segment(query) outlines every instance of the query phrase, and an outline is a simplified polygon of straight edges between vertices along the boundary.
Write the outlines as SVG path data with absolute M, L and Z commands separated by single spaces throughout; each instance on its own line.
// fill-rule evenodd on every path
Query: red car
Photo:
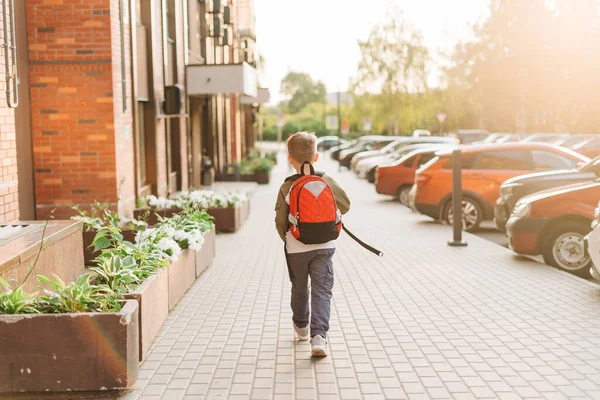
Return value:
M 511 247 L 516 253 L 526 255 L 543 255 L 544 261 L 548 264 L 580 276 L 586 277 L 590 276 L 590 256 L 585 252 L 584 238 L 592 230 L 591 224 L 595 216 L 595 209 L 600 198 L 600 183 L 593 182 L 570 185 L 544 191 L 524 197 L 517 203 L 507 224 L 507 230 Z
M 415 172 L 423 165 L 430 161 L 434 158 L 437 151 L 449 147 L 437 146 L 429 146 L 412 151 L 393 163 L 379 166 L 376 171 L 376 176 L 375 185 L 377 193 L 394 196 L 404 205 L 408 205 L 408 195 L 414 183 Z
M 462 147 L 463 218 L 465 229 L 470 232 L 477 230 L 483 220 L 493 220 L 495 202 L 499 197 L 500 186 L 510 178 L 539 171 L 558 169 L 574 169 L 579 163 L 589 161 L 589 159 L 573 151 L 558 146 L 539 143 L 512 143 L 508 144 L 474 145 Z M 451 203 L 452 193 L 452 168 L 451 151 L 441 151 L 436 158 L 418 170 L 415 175 L 416 188 L 415 204 L 418 211 L 425 215 L 451 223 L 453 219 Z

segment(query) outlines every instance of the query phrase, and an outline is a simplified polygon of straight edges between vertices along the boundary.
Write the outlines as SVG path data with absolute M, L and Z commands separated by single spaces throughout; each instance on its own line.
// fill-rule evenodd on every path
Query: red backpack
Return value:
M 301 173 L 288 177 L 285 181 L 294 181 L 288 194 L 290 231 L 293 237 L 305 244 L 322 244 L 338 238 L 342 229 L 353 239 L 366 249 L 381 257 L 384 253 L 363 242 L 348 230 L 342 223 L 342 217 L 337 205 L 333 192 L 323 177 L 323 173 L 316 173 L 312 164 L 305 162 L 301 168 Z M 303 170 L 305 165 L 310 165 L 310 174 L 306 175 Z
M 285 180 L 294 182 L 288 194 L 290 212 L 289 216 L 290 230 L 293 237 L 305 244 L 322 244 L 338 238 L 342 228 L 341 216 L 333 192 L 327 183 L 322 177 L 323 173 L 315 173 L 313 166 L 305 162 L 301 169 L 302 173 L 290 177 Z M 304 175 L 304 168 L 306 164 L 310 165 L 310 175 Z

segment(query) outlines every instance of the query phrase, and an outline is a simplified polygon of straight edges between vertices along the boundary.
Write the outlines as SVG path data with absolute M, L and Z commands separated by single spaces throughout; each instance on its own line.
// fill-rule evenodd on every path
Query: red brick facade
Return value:
M 119 183 L 127 188 L 133 172 L 132 161 L 128 167 L 132 172 L 117 171 L 116 153 L 122 159 L 133 154 L 131 137 L 127 145 L 124 132 L 131 123 L 131 114 L 122 113 L 121 88 L 113 82 L 120 82 L 120 70 L 113 56 L 120 53 L 119 41 L 111 41 L 115 15 L 118 21 L 118 7 L 111 7 L 111 0 L 27 0 L 28 39 L 31 91 L 32 129 L 37 217 L 44 218 L 53 208 L 57 217 L 70 214 L 69 206 L 76 204 L 87 205 L 96 200 L 117 203 Z M 128 198 L 128 202 L 134 202 L 134 198 Z
M 248 152 L 248 113 L 251 107 L 240 104 L 240 95 L 222 94 L 187 100 L 188 112 L 172 115 L 164 114 L 165 85 L 185 85 L 187 58 L 202 63 L 240 63 L 239 42 L 235 35 L 229 45 L 209 36 L 209 28 L 205 26 L 200 30 L 207 59 L 198 56 L 199 43 L 186 43 L 193 38 L 185 29 L 187 0 L 25 0 L 26 18 L 20 22 L 27 40 L 21 73 L 29 77 L 28 105 L 31 110 L 31 135 L 33 186 L 36 218 L 43 219 L 53 211 L 56 219 L 73 215 L 72 205 L 87 207 L 95 201 L 108 202 L 124 216 L 131 216 L 136 197 L 150 192 L 161 196 L 199 184 L 200 150 L 207 148 L 218 171 L 225 164 L 240 160 Z M 13 113 L 0 107 L 1 134 L 0 139 L 1 172 L 0 191 L 0 221 L 18 218 L 16 145 Z M 202 114 L 208 119 L 191 128 L 190 117 Z M 148 81 L 143 93 L 139 93 L 140 79 Z M 140 45 L 138 34 L 149 44 Z M 205 4 L 193 0 L 189 0 L 189 5 Z M 191 103 L 205 111 L 190 109 Z M 145 166 L 143 178 L 140 165 L 143 160 Z M 169 65 L 168 59 L 173 59 L 176 67 Z M 166 26 L 171 26 L 167 41 Z M 228 3 L 235 10 L 235 0 Z

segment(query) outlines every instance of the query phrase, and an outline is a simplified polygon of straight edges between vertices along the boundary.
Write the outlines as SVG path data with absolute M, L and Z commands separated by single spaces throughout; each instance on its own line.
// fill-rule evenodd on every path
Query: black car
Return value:
M 573 170 L 564 170 L 543 172 L 519 176 L 507 180 L 500 188 L 500 196 L 496 203 L 494 214 L 494 219 L 497 229 L 506 233 L 506 224 L 516 204 L 522 197 L 545 190 L 567 185 L 587 182 L 595 180 L 600 177 L 600 156 L 575 169 Z
M 319 151 L 326 151 L 331 149 L 334 147 L 346 144 L 348 142 L 344 139 L 342 139 L 337 136 L 326 136 L 318 138 L 317 143 L 317 147 Z

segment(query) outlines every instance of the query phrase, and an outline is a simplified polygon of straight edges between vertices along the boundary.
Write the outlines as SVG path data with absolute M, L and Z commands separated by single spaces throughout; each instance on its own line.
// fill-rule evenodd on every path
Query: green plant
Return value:
M 148 266 L 139 266 L 132 256 L 127 256 L 123 257 L 117 254 L 111 254 L 110 257 L 104 257 L 99 259 L 95 266 L 89 269 L 94 274 L 92 277 L 92 282 L 97 285 L 106 285 L 115 292 L 120 294 L 129 292 L 134 289 L 146 278 L 154 273 L 155 269 Z
M 273 161 L 270 159 L 266 158 L 262 158 L 262 159 L 257 160 L 253 167 L 254 173 L 259 174 L 270 173 L 273 168 Z
M 44 313 L 68 313 L 91 312 L 115 312 L 120 311 L 119 295 L 106 285 L 92 285 L 90 282 L 90 277 L 88 273 L 84 273 L 74 282 L 67 284 L 54 274 L 54 281 L 44 276 L 37 276 L 37 279 L 42 283 L 50 286 L 53 290 L 43 289 L 44 295 L 40 296 L 37 308 Z
M 103 226 L 118 226 L 122 221 L 117 212 L 110 210 L 110 205 L 107 203 L 101 203 L 96 201 L 91 205 L 89 214 L 87 210 L 81 209 L 78 204 L 70 207 L 80 215 L 70 218 L 74 220 L 82 221 L 84 226 L 84 231 L 95 231 L 99 229 Z
M 262 157 L 242 160 L 239 164 L 241 175 L 255 174 L 270 173 L 274 165 L 272 159 L 268 157 Z
M 37 293 L 29 294 L 24 291 L 22 285 L 21 285 L 14 289 L 13 290 L 6 280 L 0 278 L 0 285 L 5 289 L 0 295 L 0 314 L 32 314 L 39 313 L 36 306 Z

